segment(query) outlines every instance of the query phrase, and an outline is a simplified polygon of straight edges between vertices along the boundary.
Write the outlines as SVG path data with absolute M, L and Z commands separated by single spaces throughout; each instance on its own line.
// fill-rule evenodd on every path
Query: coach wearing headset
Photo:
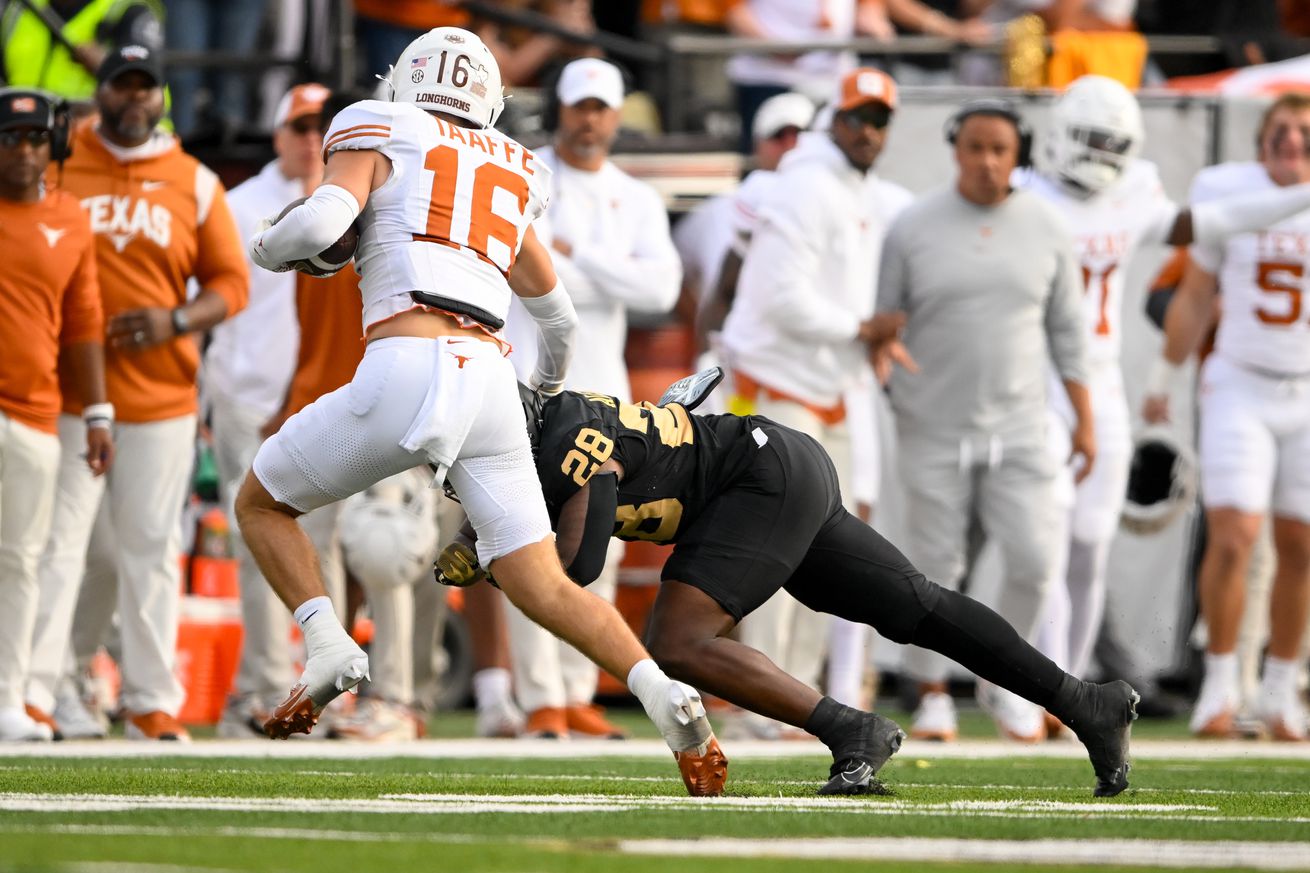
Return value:
M 94 239 L 87 216 L 74 196 L 43 184 L 48 165 L 68 157 L 68 117 L 65 108 L 40 91 L 0 89 L 0 247 L 6 255 L 0 274 L 0 453 L 0 742 L 52 739 L 49 718 L 23 706 L 38 599 L 38 561 L 51 526 L 61 454 L 56 426 L 62 401 L 56 366 L 62 350 L 68 363 L 86 424 L 81 461 L 97 477 L 107 470 L 113 458 L 112 407 L 106 401 L 103 347 L 104 324 L 96 269 Z
M 964 576 L 967 527 L 974 516 L 1002 552 L 1005 577 L 997 612 L 1032 640 L 1055 557 L 1055 466 L 1046 447 L 1047 359 L 1052 360 L 1078 418 L 1072 444 L 1081 477 L 1089 473 L 1096 451 L 1087 389 L 1079 268 L 1060 217 L 1036 195 L 1010 187 L 1011 172 L 1028 162 L 1031 135 L 1019 112 L 1005 100 L 967 102 L 948 123 L 946 133 L 959 169 L 954 185 L 925 196 L 901 213 L 885 238 L 879 280 L 879 311 L 905 313 L 904 343 L 920 371 L 895 371 L 890 394 L 898 420 L 900 468 L 907 493 L 907 554 L 928 577 L 949 583 Z M 921 700 L 911 735 L 928 739 L 953 740 L 957 732 L 953 703 L 946 691 L 946 660 L 913 646 L 906 651 L 906 671 L 920 683 Z M 979 685 L 979 699 L 1007 737 L 1031 742 L 1044 736 L 1041 711 L 997 687 Z

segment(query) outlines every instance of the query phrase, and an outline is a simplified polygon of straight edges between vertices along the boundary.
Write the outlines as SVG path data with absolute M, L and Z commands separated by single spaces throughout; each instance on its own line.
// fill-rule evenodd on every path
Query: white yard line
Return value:
M 966 862 L 1007 864 L 1108 865 L 1173 868 L 1180 867 L 1224 869 L 1303 870 L 1310 855 L 1310 843 L 1225 841 L 1193 842 L 1170 840 L 993 840 L 914 838 L 824 838 L 752 839 L 712 838 L 694 839 L 639 839 L 618 841 L 617 849 L 627 854 L 676 857 L 790 858 L 799 859 Z M 591 843 L 449 834 L 244 827 L 167 827 L 63 824 L 44 826 L 0 824 L 0 833 L 146 837 L 173 839 L 207 837 L 335 842 L 464 844 L 511 843 L 557 850 L 587 850 Z M 109 864 L 78 867 L 92 872 L 126 869 Z M 156 866 L 132 868 L 173 872 L 174 868 Z
M 751 858 L 769 857 L 838 860 L 921 861 L 1148 866 L 1152 867 L 1251 868 L 1263 870 L 1304 870 L 1310 857 L 1310 843 L 1198 842 L 1142 840 L 989 840 L 902 838 L 745 839 L 709 838 L 705 839 L 649 839 L 620 841 L 620 851 L 642 855 Z
M 1288 825 L 1310 825 L 1310 817 L 1242 816 L 1227 815 L 1210 806 L 1111 802 L 1062 802 L 1028 799 L 923 803 L 885 799 L 798 797 L 737 797 L 703 798 L 593 794 L 568 795 L 394 794 L 371 798 L 217 797 L 209 796 L 0 793 L 0 810 L 59 814 L 156 810 L 236 812 L 353 813 L 452 815 L 495 813 L 516 814 L 679 811 L 738 813 L 812 813 L 881 816 L 1066 820 L 1164 821 L 1206 824 L 1257 823 Z
M 68 741 L 50 744 L 0 743 L 0 758 L 155 758 L 166 756 L 193 758 L 251 758 L 357 760 L 400 757 L 421 759 L 528 758 L 561 759 L 596 758 L 670 758 L 670 751 L 661 740 L 573 740 L 567 741 L 462 739 L 458 740 L 428 740 L 405 743 L 296 742 L 205 740 L 187 744 L 150 743 L 121 740 L 97 741 Z M 1310 744 L 1264 743 L 1240 740 L 1200 741 L 1134 740 L 1132 750 L 1134 760 L 1172 759 L 1204 761 L 1217 759 L 1310 762 Z M 895 760 L 1011 759 L 1015 758 L 1084 759 L 1084 749 L 1077 743 L 1053 743 L 1029 746 L 994 740 L 974 740 L 947 744 L 908 740 Z M 816 741 L 726 741 L 723 748 L 733 760 L 762 760 L 813 755 L 826 756 L 827 750 Z

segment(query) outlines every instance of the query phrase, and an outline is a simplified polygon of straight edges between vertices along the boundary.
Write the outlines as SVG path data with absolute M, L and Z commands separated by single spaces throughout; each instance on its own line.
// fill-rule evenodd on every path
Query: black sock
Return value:
M 857 737 L 865 714 L 861 711 L 837 702 L 832 697 L 824 696 L 807 720 L 804 729 L 818 738 L 833 751 L 836 758 L 839 747 Z

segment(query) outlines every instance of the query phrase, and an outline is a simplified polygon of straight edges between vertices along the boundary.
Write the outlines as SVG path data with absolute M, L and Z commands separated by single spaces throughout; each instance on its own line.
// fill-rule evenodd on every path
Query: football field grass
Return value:
M 882 773 L 890 795 L 826 799 L 814 795 L 828 768 L 821 747 L 808 743 L 724 743 L 731 762 L 728 796 L 714 799 L 686 798 L 671 757 L 656 740 L 625 742 L 438 741 L 396 746 L 200 741 L 162 757 L 158 746 L 124 742 L 0 748 L 0 870 L 174 873 L 178 871 L 311 871 L 317 873 L 452 871 L 794 871 L 872 869 L 892 871 L 1219 869 L 1310 869 L 1310 756 L 1300 749 L 1255 743 L 1199 744 L 1147 739 L 1139 741 L 1130 791 L 1115 799 L 1093 799 L 1091 768 L 1074 743 L 1053 743 L 1031 750 L 986 739 L 943 747 L 910 742 Z

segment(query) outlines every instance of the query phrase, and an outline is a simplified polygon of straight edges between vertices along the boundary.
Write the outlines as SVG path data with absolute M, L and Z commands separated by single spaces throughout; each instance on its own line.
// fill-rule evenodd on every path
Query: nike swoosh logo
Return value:
M 867 763 L 862 763 L 852 769 L 845 771 L 839 774 L 843 781 L 849 784 L 856 784 L 870 777 L 872 773 L 872 767 Z
M 162 189 L 167 185 L 167 181 L 157 180 L 146 180 L 141 182 L 142 191 L 150 191 Z

